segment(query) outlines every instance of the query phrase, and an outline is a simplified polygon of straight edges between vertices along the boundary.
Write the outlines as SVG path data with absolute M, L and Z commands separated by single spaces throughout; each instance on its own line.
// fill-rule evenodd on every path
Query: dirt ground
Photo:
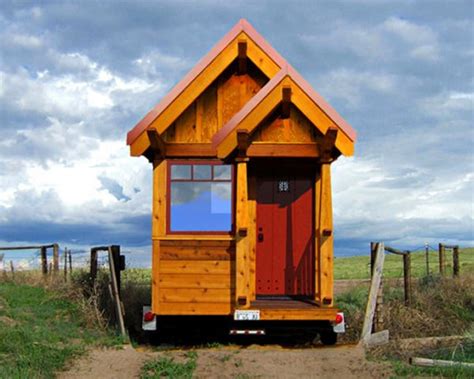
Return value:
M 319 347 L 300 349 L 283 348 L 277 345 L 252 345 L 248 347 L 236 346 L 230 346 L 208 349 L 195 349 L 198 355 L 197 368 L 193 377 L 200 378 L 234 378 L 238 377 L 255 378 L 375 378 L 389 377 L 391 373 L 389 365 L 365 360 L 363 349 L 353 345 L 340 345 L 332 347 Z M 138 378 L 142 366 L 147 360 L 161 356 L 173 357 L 178 361 L 184 360 L 185 350 L 173 350 L 156 352 L 143 348 L 135 349 L 129 345 L 122 349 L 104 349 L 90 351 L 88 355 L 76 361 L 70 369 L 57 375 L 60 379 L 107 378 L 115 379 Z

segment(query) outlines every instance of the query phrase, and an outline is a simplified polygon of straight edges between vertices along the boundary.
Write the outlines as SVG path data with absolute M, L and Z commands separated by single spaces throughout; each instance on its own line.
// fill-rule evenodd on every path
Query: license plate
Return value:
M 260 311 L 258 310 L 236 310 L 234 313 L 234 320 L 242 320 L 240 321 L 249 320 L 260 320 Z

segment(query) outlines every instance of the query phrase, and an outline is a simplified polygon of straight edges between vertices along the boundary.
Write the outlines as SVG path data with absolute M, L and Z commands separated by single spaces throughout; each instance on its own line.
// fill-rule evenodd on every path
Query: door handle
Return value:
M 264 240 L 264 235 L 261 231 L 259 234 L 258 232 L 258 242 L 263 242 Z

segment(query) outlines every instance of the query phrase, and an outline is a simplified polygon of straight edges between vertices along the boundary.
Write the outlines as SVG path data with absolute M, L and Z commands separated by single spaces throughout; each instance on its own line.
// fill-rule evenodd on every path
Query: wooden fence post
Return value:
M 384 250 L 384 244 L 381 242 L 377 243 L 377 247 L 373 274 L 371 278 L 371 282 L 364 321 L 361 336 L 361 341 L 364 343 L 368 343 L 369 339 L 370 339 L 376 305 L 377 296 L 381 280 L 385 255 Z
M 92 247 L 90 254 L 90 272 L 91 284 L 93 284 L 95 282 L 97 275 L 98 257 L 97 259 L 98 254 L 97 250 L 93 248 Z
M 70 250 L 68 250 L 69 256 L 69 274 L 71 277 L 72 271 L 72 251 Z
M 120 246 L 118 245 L 112 245 L 110 248 L 111 253 L 113 257 L 114 270 L 117 284 L 117 290 L 120 296 L 121 292 L 121 269 L 120 260 L 121 262 L 120 253 Z
M 54 271 L 56 274 L 59 270 L 59 246 L 56 242 L 54 245 L 53 243 L 53 261 Z
M 405 303 L 407 306 L 411 304 L 411 253 L 407 250 L 403 256 L 404 283 L 405 301 Z
M 441 243 L 439 243 L 439 271 L 441 276 L 444 276 L 445 269 L 444 271 L 445 265 L 445 248 L 443 244 Z
M 67 247 L 65 247 L 63 252 L 64 260 L 64 280 L 67 281 L 67 270 L 68 272 L 67 267 Z
M 426 276 L 428 276 L 430 275 L 429 264 L 429 247 L 428 243 L 425 243 L 425 251 L 426 269 Z
M 11 260 L 10 260 L 10 267 L 12 275 L 13 280 L 15 276 L 13 261 Z
M 116 307 L 117 316 L 119 323 L 120 330 L 123 337 L 126 337 L 125 324 L 124 326 L 123 309 L 122 304 L 120 298 L 119 289 L 119 285 L 117 281 L 116 265 L 115 258 L 117 254 L 117 246 L 110 246 L 108 250 L 109 260 L 109 264 L 111 279 L 111 286 L 112 292 Z M 118 248 L 118 252 L 120 251 Z M 115 252 L 112 251 L 115 250 Z M 120 273 L 117 274 L 120 275 Z
M 43 275 L 46 275 L 48 272 L 47 256 L 47 252 L 46 247 L 42 246 L 40 249 L 41 261 L 42 271 Z
M 453 277 L 458 277 L 459 275 L 459 246 L 457 245 L 453 247 Z
M 372 326 L 372 333 L 377 332 L 383 330 L 383 273 L 380 279 L 380 283 L 377 295 L 374 318 Z M 371 277 L 373 276 L 374 270 L 375 261 L 377 253 L 377 243 L 371 242 L 370 246 L 371 248 L 371 260 L 370 264 L 371 266 Z

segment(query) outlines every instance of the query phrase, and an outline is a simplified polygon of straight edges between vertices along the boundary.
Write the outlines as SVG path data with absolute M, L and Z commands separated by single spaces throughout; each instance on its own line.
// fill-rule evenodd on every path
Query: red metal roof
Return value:
M 241 19 L 209 52 L 206 56 L 205 55 L 172 90 L 131 130 L 127 133 L 127 144 L 129 145 L 133 143 L 151 124 L 183 91 L 220 53 L 233 40 L 237 37 L 240 32 L 245 32 L 280 68 L 287 64 L 286 62 L 260 34 L 245 19 Z

